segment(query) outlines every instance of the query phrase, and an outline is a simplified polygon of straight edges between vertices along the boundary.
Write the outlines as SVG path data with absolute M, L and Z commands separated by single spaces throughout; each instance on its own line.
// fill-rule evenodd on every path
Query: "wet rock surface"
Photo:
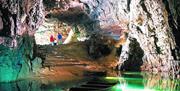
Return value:
M 151 70 L 145 65 L 150 65 L 150 68 L 154 68 L 158 70 L 159 71 L 168 71 L 174 72 L 173 70 L 179 71 L 177 70 L 180 70 L 173 66 L 174 65 L 179 65 L 179 60 L 177 59 L 179 55 L 178 49 L 177 46 L 179 45 L 177 37 L 178 39 L 178 33 L 177 26 L 179 26 L 178 23 L 172 23 L 174 22 L 178 22 L 178 18 L 175 16 L 178 16 L 178 8 L 177 4 L 175 4 L 176 0 L 171 1 L 165 0 L 160 1 L 146 0 L 112 0 L 114 1 L 106 0 L 79 0 L 88 6 L 90 19 L 98 21 L 99 28 L 103 30 L 103 28 L 108 26 L 111 25 L 116 25 L 121 26 L 122 29 L 128 33 L 128 37 L 126 41 L 124 42 L 122 46 L 122 50 L 120 56 L 120 63 L 122 63 L 128 60 L 131 55 L 132 54 L 130 50 L 132 48 L 128 45 L 135 41 L 130 41 L 130 39 L 135 38 L 139 44 L 141 49 L 144 53 L 143 57 L 140 59 L 132 55 L 135 58 L 140 60 L 132 60 L 135 61 L 139 61 L 142 59 L 144 67 L 143 71 L 144 70 Z M 166 69 L 167 70 L 162 70 L 162 69 Z M 176 7 L 172 7 L 175 5 Z M 170 12 L 174 12 L 173 14 Z M 176 49 L 176 53 L 174 52 Z M 142 53 L 138 53 L 136 54 L 140 54 Z
M 15 80 L 27 77 L 32 71 L 32 67 L 31 62 L 36 56 L 33 55 L 33 49 L 35 41 L 34 40 L 33 36 L 34 32 L 39 26 L 42 23 L 44 15 L 43 14 L 43 9 L 42 0 L 33 0 L 35 1 L 27 0 L 1 0 L 0 3 L 0 66 L 0 82 L 4 82 L 15 81 Z
M 54 0 L 44 0 L 45 11 L 43 5 L 42 0 L 16 0 L 18 1 L 10 0 L 1 0 L 0 4 L 0 64 L 2 69 L 0 73 L 0 81 L 11 81 L 15 80 L 24 76 L 24 72 L 27 75 L 33 70 L 31 61 L 35 59 L 37 55 L 38 56 L 44 56 L 44 54 L 35 55 L 35 50 L 33 50 L 34 44 L 34 37 L 32 36 L 40 25 L 44 26 L 38 29 L 43 30 L 43 31 L 36 32 L 38 36 L 43 32 L 46 37 L 46 31 L 53 31 L 55 37 L 57 32 L 62 31 L 58 29 L 64 28 L 66 34 L 64 34 L 65 39 L 69 37 L 67 44 L 76 41 L 89 39 L 86 46 L 82 47 L 88 50 L 86 53 L 84 51 L 79 53 L 80 56 L 86 54 L 90 56 L 91 58 L 101 60 L 105 58 L 110 59 L 113 57 L 112 61 L 105 61 L 103 65 L 112 64 L 112 66 L 118 66 L 113 64 L 119 64 L 119 68 L 121 68 L 122 64 L 126 64 L 126 66 L 131 67 L 131 65 L 138 66 L 138 71 L 141 64 L 141 70 L 156 71 L 174 72 L 174 74 L 179 74 L 179 58 L 180 54 L 179 49 L 179 18 L 179 0 L 159 0 L 161 1 L 153 0 L 64 0 L 59 2 Z M 57 48 L 46 47 L 52 55 L 48 55 L 54 57 L 56 55 L 60 56 L 64 54 L 58 54 L 60 50 Z M 122 47 L 120 54 L 119 62 L 115 61 L 114 62 L 114 57 L 116 49 L 115 47 L 121 47 Z M 56 18 L 57 22 L 53 23 L 54 27 L 48 24 L 46 26 L 45 23 L 49 22 L 50 18 Z M 72 53 L 68 52 L 66 53 L 73 57 L 77 55 Z M 73 51 L 80 51 L 76 48 L 69 48 Z M 49 44 L 48 38 L 45 38 L 46 43 L 42 44 Z M 43 23 L 45 15 L 47 20 Z M 98 38 L 92 34 L 97 33 Z M 69 36 L 69 30 L 73 32 Z M 10 74 L 8 75 L 4 75 L 4 72 Z M 133 44 L 139 44 L 134 46 Z M 7 69 L 10 72 L 6 72 Z

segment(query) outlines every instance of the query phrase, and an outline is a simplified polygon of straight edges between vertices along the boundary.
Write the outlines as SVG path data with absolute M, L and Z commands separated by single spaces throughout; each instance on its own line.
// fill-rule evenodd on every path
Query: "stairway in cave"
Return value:
M 90 81 L 79 86 L 70 88 L 70 91 L 108 91 L 114 86 L 119 83 L 118 82 L 117 80 L 109 80 L 101 78 L 95 78 L 91 80 Z
M 43 66 L 48 67 L 52 67 L 59 66 L 57 67 L 66 66 L 86 66 L 89 64 L 82 63 L 78 60 L 77 59 L 69 58 L 62 56 L 52 55 L 48 57 L 47 57 L 43 64 Z
M 43 66 L 46 67 L 64 67 L 77 66 L 81 66 L 85 67 L 89 65 L 88 64 L 84 62 L 81 62 L 83 61 L 79 58 L 78 57 L 83 54 L 80 54 L 76 53 L 76 49 L 75 51 L 70 51 L 69 47 L 70 48 L 75 49 L 71 46 L 65 45 L 58 45 L 56 46 L 39 46 L 37 50 L 38 50 L 37 56 L 38 55 L 40 55 L 41 58 L 43 58 Z M 68 55 L 70 54 L 73 54 L 73 56 Z M 74 48 L 78 49 L 77 47 Z

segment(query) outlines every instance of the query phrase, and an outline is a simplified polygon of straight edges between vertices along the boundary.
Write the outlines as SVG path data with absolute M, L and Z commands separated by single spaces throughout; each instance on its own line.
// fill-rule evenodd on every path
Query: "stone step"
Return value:
M 86 64 L 44 64 L 45 67 L 49 67 L 54 66 L 52 67 L 57 66 L 89 66 Z
M 117 84 L 117 82 L 106 82 L 100 81 L 102 82 L 94 81 L 90 81 L 86 83 L 88 84 L 92 84 L 97 85 L 101 84 L 106 85 L 112 85 L 112 86 Z
M 112 86 L 114 85 L 110 85 L 98 84 L 84 84 L 86 85 L 81 85 L 81 87 L 87 87 L 100 88 L 107 88 Z
M 80 61 L 76 60 L 46 60 L 45 59 L 44 64 L 80 64 Z
M 45 61 L 44 64 L 78 64 L 80 62 L 78 61 L 71 61 L 63 60 L 60 60 L 56 61 Z
M 46 59 L 45 62 L 79 62 L 79 60 L 73 59 Z
M 75 88 L 70 88 L 70 90 L 68 91 L 97 91 L 101 89 L 99 88 L 87 87 L 73 87 Z
M 101 79 L 94 79 L 92 80 L 91 80 L 85 84 L 81 85 L 78 87 L 76 87 L 70 88 L 70 91 L 105 91 L 110 88 L 117 84 L 119 82 L 115 81 L 108 81 L 104 79 L 105 80 Z
M 79 62 L 78 60 L 72 59 L 74 60 L 68 59 L 56 59 L 58 60 L 52 59 L 53 60 L 49 59 L 44 61 L 47 62 Z
M 83 64 L 79 62 L 46 62 L 43 64 L 47 64 L 48 66 L 48 64 L 53 65 L 54 64 L 58 65 L 63 64 L 76 64 L 74 65 L 79 64 Z
M 98 72 L 92 72 L 86 71 L 88 72 L 84 72 L 84 76 L 98 76 L 96 77 L 102 76 L 100 77 L 106 76 L 106 72 L 102 71 Z M 97 80 L 96 79 L 96 81 L 97 81 Z
M 51 61 L 64 60 L 68 60 L 72 61 L 73 60 L 77 60 L 75 59 L 63 57 L 59 57 L 53 56 L 55 57 L 46 57 L 46 61 Z

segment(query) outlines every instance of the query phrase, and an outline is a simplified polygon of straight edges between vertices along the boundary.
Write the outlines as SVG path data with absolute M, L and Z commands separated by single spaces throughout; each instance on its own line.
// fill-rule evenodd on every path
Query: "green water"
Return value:
M 102 89 L 102 91 L 180 91 L 180 79 L 174 78 L 166 74 L 157 74 L 145 73 L 129 72 L 125 72 L 117 75 L 108 75 L 104 77 L 96 77 L 97 78 L 107 82 L 116 82 L 117 84 L 112 86 L 108 88 Z M 74 80 L 62 82 L 54 82 L 39 80 L 24 80 L 15 82 L 7 83 L 0 83 L 0 91 L 70 91 L 68 90 L 72 87 L 77 87 L 87 83 L 89 81 L 95 77 L 84 77 L 82 80 Z
M 114 86 L 107 91 L 180 91 L 180 79 L 175 78 L 168 76 L 170 75 L 164 74 L 158 74 L 142 73 L 130 72 L 126 72 L 122 74 L 122 77 L 105 77 L 105 79 L 110 80 L 118 80 L 119 82 Z

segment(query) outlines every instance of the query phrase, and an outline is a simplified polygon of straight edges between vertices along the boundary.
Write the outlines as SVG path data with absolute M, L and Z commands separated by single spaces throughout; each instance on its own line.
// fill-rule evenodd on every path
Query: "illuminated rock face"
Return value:
M 97 31 L 95 30 L 109 31 L 115 35 L 119 35 L 123 38 L 127 40 L 119 43 L 119 44 L 123 44 L 119 62 L 125 64 L 120 64 L 120 68 L 126 70 L 130 70 L 134 71 L 134 69 L 146 70 L 153 71 L 161 71 L 178 70 L 173 65 L 179 65 L 177 61 L 176 62 L 173 60 L 179 60 L 179 54 L 180 56 L 179 49 L 180 43 L 179 39 L 180 34 L 179 29 L 179 21 L 180 23 L 179 15 L 180 17 L 179 10 L 179 1 L 175 0 L 74 0 L 76 1 L 70 0 L 67 0 L 59 2 L 51 1 L 51 4 L 47 6 L 48 10 L 52 15 L 60 20 L 71 24 L 73 23 L 80 24 L 84 24 L 86 32 L 87 31 Z M 85 16 L 78 16 L 80 11 Z M 129 34 L 127 38 L 124 38 L 125 33 Z M 125 69 L 130 66 L 137 66 L 137 68 L 132 67 Z M 49 1 L 51 0 L 44 0 Z
M 65 0 L 58 3 L 53 0 L 44 0 L 45 4 L 48 4 L 47 8 L 51 8 L 47 11 L 60 20 L 69 24 L 76 24 L 79 26 L 83 26 L 87 33 L 90 33 L 89 30 L 94 31 L 99 30 L 106 31 L 110 31 L 115 34 L 123 36 L 124 32 L 128 33 L 127 41 L 123 41 L 122 50 L 120 56 L 120 63 L 125 63 L 119 67 L 126 70 L 141 69 L 145 70 L 158 71 L 166 71 L 175 70 L 174 61 L 179 59 L 179 51 L 178 49 L 180 45 L 179 37 L 180 35 L 179 31 L 180 27 L 180 15 L 179 13 L 180 9 L 179 0 Z M 44 19 L 42 0 L 1 0 L 0 3 L 0 81 L 11 81 L 27 76 L 30 71 L 32 71 L 31 62 L 35 57 L 33 55 L 33 43 L 34 41 L 32 36 L 37 29 L 42 23 Z M 137 68 L 131 68 L 131 66 L 137 66 Z M 124 67 L 129 67 L 128 69 Z
M 31 64 L 35 57 L 33 54 L 34 40 L 33 36 L 32 36 L 34 32 L 42 22 L 44 16 L 43 11 L 42 0 L 1 0 L 0 3 L 0 82 L 4 82 L 13 81 L 18 79 L 27 77 L 32 70 L 32 64 Z
M 130 39 L 135 38 L 144 52 L 144 56 L 142 56 L 143 64 L 142 66 L 141 66 L 143 70 L 147 70 L 156 72 L 158 71 L 162 71 L 178 70 L 180 69 L 174 68 L 175 63 L 174 60 L 178 60 L 179 52 L 174 52 L 179 50 L 175 48 L 177 48 L 179 44 L 179 43 L 173 40 L 178 37 L 174 37 L 173 32 L 178 30 L 174 28 L 169 25 L 175 21 L 170 21 L 171 11 L 168 11 L 169 6 L 167 5 L 169 4 L 167 0 L 162 0 L 157 1 L 153 0 L 131 0 L 130 6 L 129 19 L 129 30 L 128 38 L 127 42 L 123 45 L 122 53 L 120 57 L 120 61 L 130 61 L 129 58 L 132 53 L 129 52 L 131 48 L 130 43 L 131 45 L 132 40 Z M 177 65 L 176 63 L 177 67 L 179 64 Z
M 101 29 L 105 28 L 109 26 L 116 25 L 120 26 L 124 31 L 128 32 L 128 36 L 127 40 L 122 46 L 122 50 L 120 56 L 120 63 L 125 63 L 119 66 L 124 70 L 128 70 L 135 71 L 133 67 L 130 66 L 136 66 L 136 64 L 140 64 L 142 65 L 138 65 L 139 69 L 153 71 L 163 71 L 178 70 L 178 68 L 175 68 L 174 65 L 179 65 L 177 61 L 175 63 L 174 60 L 179 60 L 179 52 L 178 48 L 180 43 L 178 37 L 179 39 L 180 34 L 178 30 L 179 28 L 179 18 L 178 20 L 179 12 L 178 14 L 179 8 L 179 1 L 175 0 L 171 1 L 172 0 L 79 0 L 82 2 L 86 5 L 90 19 L 98 21 Z M 137 47 L 137 50 L 134 48 L 132 47 Z M 130 67 L 128 69 L 124 68 L 126 67 Z M 138 43 L 133 43 L 133 42 L 137 42 Z M 139 50 L 140 49 L 141 51 L 136 51 Z M 137 55 L 140 54 L 142 55 Z

